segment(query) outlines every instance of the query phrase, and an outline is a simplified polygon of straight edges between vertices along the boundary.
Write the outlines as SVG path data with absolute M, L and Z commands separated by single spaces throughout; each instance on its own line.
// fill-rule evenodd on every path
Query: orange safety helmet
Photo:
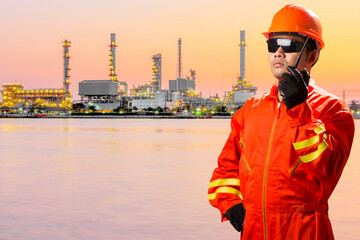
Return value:
M 268 39 L 272 38 L 271 37 L 271 33 L 278 32 L 294 32 L 306 35 L 318 41 L 321 49 L 325 48 L 324 47 L 324 43 L 322 37 L 322 29 L 321 24 L 318 17 L 314 12 L 299 5 L 291 4 L 292 5 L 287 5 L 278 11 L 273 18 L 270 28 L 269 28 L 268 32 L 261 33 Z

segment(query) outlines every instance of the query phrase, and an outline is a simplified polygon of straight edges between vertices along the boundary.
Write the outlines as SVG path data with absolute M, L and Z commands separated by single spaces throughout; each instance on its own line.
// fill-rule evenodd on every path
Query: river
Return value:
M 227 138 L 230 127 L 230 119 L 217 120 L 139 119 L 0 119 L 0 239 L 32 239 L 36 240 L 63 239 L 117 239 L 161 240 L 176 239 L 239 239 L 239 235 L 228 222 L 220 223 L 220 213 L 208 203 L 207 188 L 213 170 L 216 165 L 217 158 Z M 329 215 L 332 223 L 336 239 L 357 239 L 360 220 L 360 189 L 358 185 L 360 181 L 360 120 L 356 120 L 356 131 L 352 152 L 342 177 L 329 202 L 330 206 Z

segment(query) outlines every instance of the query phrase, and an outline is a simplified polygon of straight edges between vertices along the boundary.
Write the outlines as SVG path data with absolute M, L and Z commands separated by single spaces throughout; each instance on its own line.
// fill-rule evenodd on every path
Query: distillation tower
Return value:
M 109 73 L 110 79 L 118 84 L 118 96 L 127 96 L 127 83 L 125 82 L 119 81 L 117 77 L 116 70 L 115 54 L 115 50 L 117 46 L 115 42 L 115 33 L 111 33 L 110 42 L 110 46 L 109 44 L 110 49 L 109 54 Z M 124 90 L 121 90 L 120 86 L 124 86 Z
M 162 82 L 161 75 L 161 64 L 162 66 L 161 58 L 161 54 L 159 53 L 152 56 L 153 63 L 153 69 L 152 67 L 153 72 L 153 76 L 152 83 L 154 86 L 154 90 L 161 90 L 161 80 Z
M 109 72 L 110 80 L 112 80 L 118 82 L 117 77 L 117 75 L 115 69 L 115 48 L 118 46 L 115 43 L 115 33 L 111 33 L 111 38 L 109 48 L 110 46 L 109 59 L 109 68 L 110 66 Z
M 158 53 L 152 56 L 153 64 L 152 69 L 153 75 L 152 79 L 149 83 L 136 86 L 134 86 L 131 90 L 131 95 L 132 97 L 149 98 L 155 98 L 155 91 L 161 90 L 161 80 L 162 58 L 160 53 Z
M 71 94 L 69 89 L 70 83 L 70 71 L 71 69 L 69 64 L 70 56 L 69 49 L 71 46 L 71 41 L 65 39 L 63 42 L 64 54 L 63 59 L 64 57 L 64 84 L 63 82 L 65 94 L 65 99 L 71 98 Z

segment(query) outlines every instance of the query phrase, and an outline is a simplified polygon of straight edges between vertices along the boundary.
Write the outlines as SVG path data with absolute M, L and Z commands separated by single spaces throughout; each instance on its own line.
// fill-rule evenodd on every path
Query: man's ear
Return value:
M 309 53 L 308 58 L 308 62 L 311 66 L 316 65 L 314 64 L 318 61 L 320 53 L 317 49 L 314 49 Z

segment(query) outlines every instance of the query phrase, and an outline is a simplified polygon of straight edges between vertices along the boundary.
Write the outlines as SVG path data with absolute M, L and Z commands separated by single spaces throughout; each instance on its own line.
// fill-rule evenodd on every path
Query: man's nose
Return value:
M 275 54 L 274 57 L 280 57 L 284 58 L 285 57 L 285 53 L 281 47 L 281 45 L 274 54 Z

